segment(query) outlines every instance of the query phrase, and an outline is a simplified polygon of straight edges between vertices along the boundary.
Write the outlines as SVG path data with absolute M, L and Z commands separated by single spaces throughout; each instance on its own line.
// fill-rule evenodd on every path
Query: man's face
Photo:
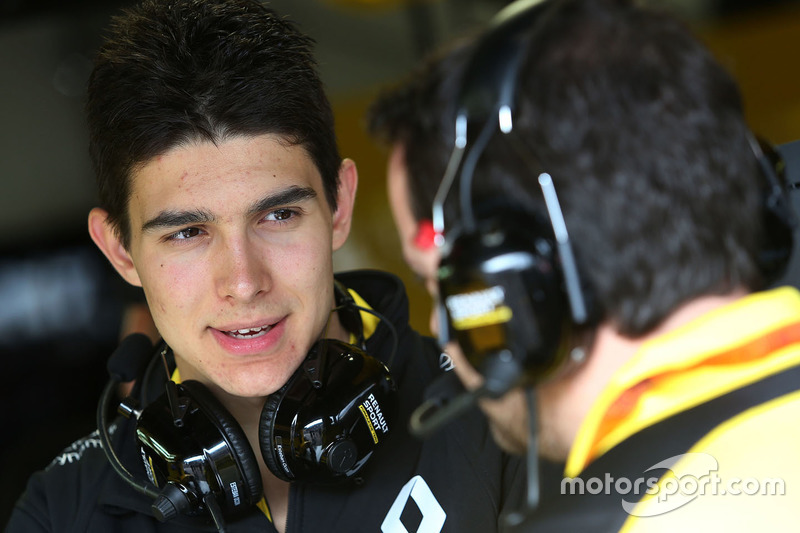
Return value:
M 343 244 L 348 234 L 356 177 L 352 162 L 343 162 L 338 210 L 333 214 L 324 196 L 321 176 L 303 147 L 284 143 L 275 135 L 233 137 L 215 144 L 203 141 L 178 147 L 148 162 L 132 175 L 129 213 L 132 231 L 130 250 L 104 250 L 123 276 L 133 284 L 142 286 L 159 332 L 174 351 L 182 379 L 195 379 L 237 397 L 262 397 L 279 389 L 301 362 L 326 325 L 332 306 L 332 252 Z M 128 254 L 115 260 L 114 253 Z
M 434 301 L 438 296 L 438 283 L 436 274 L 441 257 L 439 250 L 435 247 L 421 247 L 416 239 L 419 228 L 419 224 L 412 213 L 408 185 L 408 178 L 403 146 L 397 145 L 390 156 L 387 171 L 387 186 L 391 210 L 402 246 L 404 259 L 408 265 L 423 282 Z M 522 389 L 514 389 L 498 400 L 481 400 L 480 405 L 489 420 L 493 435 L 497 443 L 505 450 L 514 453 L 522 453 L 527 445 L 527 409 Z M 481 374 L 469 364 L 458 344 L 452 341 L 445 348 L 446 353 L 451 357 L 455 365 L 454 370 L 467 389 L 471 390 L 479 387 L 483 380 Z M 433 333 L 437 333 L 439 326 L 436 312 L 432 309 L 430 326 Z
M 440 259 L 440 255 L 435 246 L 420 246 L 417 240 L 419 224 L 412 212 L 407 170 L 405 162 L 405 150 L 401 144 L 396 144 L 392 151 L 387 165 L 387 186 L 389 203 L 401 244 L 404 260 L 434 298 L 438 292 L 437 271 Z M 435 321 L 435 313 L 430 319 Z

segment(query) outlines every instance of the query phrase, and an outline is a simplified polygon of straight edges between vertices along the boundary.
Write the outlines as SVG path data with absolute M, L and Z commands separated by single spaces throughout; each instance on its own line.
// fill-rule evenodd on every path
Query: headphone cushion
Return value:
M 217 422 L 218 429 L 223 433 L 239 463 L 240 471 L 246 488 L 248 492 L 247 499 L 251 505 L 256 504 L 261 497 L 263 491 L 260 471 L 256 457 L 240 425 L 211 392 L 200 382 L 189 380 L 181 383 L 182 387 L 190 394 L 193 400 Z
M 259 426 L 259 439 L 262 456 L 269 470 L 277 477 L 285 481 L 293 480 L 287 476 L 283 468 L 278 462 L 273 444 L 273 430 L 276 414 L 286 391 L 288 387 L 288 383 L 273 394 L 269 395 L 262 411 Z

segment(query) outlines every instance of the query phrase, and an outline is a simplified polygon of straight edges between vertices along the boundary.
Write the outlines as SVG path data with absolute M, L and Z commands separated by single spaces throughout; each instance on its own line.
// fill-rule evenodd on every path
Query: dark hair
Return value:
M 495 134 L 478 165 L 473 201 L 499 194 L 527 209 L 544 209 L 537 177 L 542 170 L 552 175 L 583 276 L 592 289 L 601 316 L 611 320 L 622 334 L 637 337 L 653 329 L 679 306 L 701 295 L 729 293 L 737 288 L 757 289 L 761 278 L 755 262 L 761 223 L 761 180 L 748 139 L 739 90 L 733 79 L 681 22 L 667 14 L 641 8 L 624 1 L 568 0 L 553 2 L 530 39 L 518 81 L 514 133 L 531 157 L 523 157 L 502 134 Z
M 198 140 L 216 142 L 238 135 L 278 134 L 286 143 L 304 146 L 321 174 L 328 204 L 335 210 L 340 158 L 335 137 L 332 111 L 311 53 L 313 41 L 298 30 L 296 26 L 255 0 L 146 0 L 113 20 L 109 33 L 98 54 L 89 82 L 87 109 L 91 155 L 96 174 L 101 204 L 127 248 L 130 240 L 128 205 L 131 175 L 138 167 L 177 146 Z
M 393 85 L 384 88 L 370 106 L 367 112 L 367 128 L 373 139 L 388 145 L 400 144 L 404 148 L 412 213 L 417 220 L 430 219 L 433 201 L 445 171 L 455 137 L 453 124 L 450 118 L 454 111 L 452 94 L 460 80 L 460 73 L 468 56 L 472 41 L 466 37 L 431 53 L 409 74 Z

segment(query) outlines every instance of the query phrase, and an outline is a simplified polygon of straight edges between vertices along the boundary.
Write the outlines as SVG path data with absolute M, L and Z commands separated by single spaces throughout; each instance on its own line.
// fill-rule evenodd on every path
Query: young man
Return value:
M 135 403 L 127 403 L 129 418 L 111 424 L 111 451 L 99 447 L 106 428 L 69 448 L 44 471 L 33 476 L 8 525 L 8 531 L 164 531 L 215 530 L 299 532 L 304 531 L 495 531 L 509 495 L 518 495 L 525 469 L 497 449 L 481 416 L 454 425 L 449 432 L 423 442 L 407 434 L 408 414 L 422 401 L 426 386 L 441 374 L 436 344 L 409 329 L 405 290 L 394 276 L 370 271 L 336 274 L 341 291 L 336 292 L 331 255 L 348 237 L 357 183 L 356 164 L 338 155 L 331 110 L 311 55 L 311 42 L 294 25 L 254 0 L 149 0 L 117 17 L 100 51 L 89 83 L 88 114 L 91 153 L 97 173 L 101 205 L 89 213 L 89 234 L 124 279 L 143 288 L 152 317 L 163 340 L 146 371 L 136 374 Z M 362 360 L 361 349 L 388 367 L 389 378 L 380 373 L 374 390 L 394 383 L 396 409 L 367 400 L 340 406 L 341 413 L 355 411 L 353 425 L 368 426 L 377 445 L 366 463 L 327 484 L 287 474 L 287 462 L 318 459 L 323 473 L 344 471 L 364 451 L 336 438 L 327 448 L 296 450 L 273 435 L 292 429 L 291 442 L 327 438 L 328 425 L 338 423 L 337 414 L 303 427 L 301 411 L 286 420 L 278 414 L 295 382 L 306 383 L 303 394 L 324 396 L 334 385 L 322 374 Z M 175 460 L 172 439 L 181 447 L 202 433 L 190 423 L 207 411 L 226 437 L 191 460 Z M 190 508 L 163 523 L 152 516 L 153 493 L 163 489 L 166 474 L 181 477 L 168 499 Z M 324 362 L 319 352 L 337 341 L 347 347 Z M 243 473 L 243 481 L 226 486 L 232 461 Z M 251 499 L 244 511 L 228 517 L 224 508 Z M 216 461 L 215 455 L 232 448 L 233 458 Z M 202 475 L 195 462 L 209 462 Z M 112 451 L 122 465 L 108 463 Z M 166 415 L 163 428 L 151 422 Z
M 675 531 L 706 525 L 715 529 L 747 531 L 766 526 L 780 531 L 793 527 L 797 517 L 790 486 L 800 482 L 800 464 L 793 451 L 800 443 L 800 432 L 790 423 L 800 412 L 797 375 L 800 368 L 800 294 L 790 288 L 762 291 L 775 269 L 767 258 L 787 252 L 773 249 L 769 232 L 776 217 L 791 224 L 777 174 L 772 174 L 744 120 L 739 92 L 733 80 L 683 25 L 668 16 L 621 2 L 564 0 L 529 8 L 533 2 L 519 2 L 517 15 L 503 15 L 468 64 L 462 84 L 439 95 L 434 110 L 449 98 L 468 120 L 464 160 L 475 166 L 469 194 L 461 194 L 471 178 L 462 165 L 444 203 L 444 248 L 428 248 L 418 239 L 415 253 L 440 255 L 425 260 L 440 267 L 434 285 L 442 300 L 483 293 L 455 290 L 459 274 L 502 296 L 490 311 L 467 316 L 471 321 L 495 319 L 505 338 L 515 342 L 525 328 L 551 341 L 549 351 L 530 344 L 513 357 L 527 372 L 519 380 L 533 388 L 537 404 L 536 443 L 527 442 L 524 404 L 516 402 L 517 412 L 484 410 L 496 429 L 517 437 L 511 444 L 537 445 L 541 457 L 566 463 L 561 486 L 543 486 L 538 507 L 521 530 L 530 531 Z M 447 346 L 468 389 L 479 388 L 488 372 L 474 369 L 489 358 L 475 347 L 481 337 L 453 307 L 447 307 L 458 341 Z M 568 254 L 550 252 L 558 246 L 552 234 L 567 235 L 576 260 L 580 293 L 589 313 L 576 320 L 566 273 L 554 283 L 562 296 L 549 298 L 548 268 L 567 268 Z M 521 237 L 514 227 L 530 236 L 517 255 L 486 253 Z M 479 269 L 467 261 L 477 242 L 485 245 L 484 277 L 468 276 Z M 539 270 L 496 273 L 521 257 L 532 258 Z M 424 228 L 398 195 L 394 209 Z M 462 240 L 470 225 L 481 228 L 469 246 Z M 502 105 L 500 87 L 515 95 L 507 109 Z M 520 50 L 519 68 L 508 67 L 508 57 Z M 440 127 L 456 132 L 454 115 Z M 490 97 L 479 103 L 477 85 Z M 521 285 L 491 280 L 524 280 Z M 544 370 L 530 362 L 550 362 Z M 525 291 L 531 301 L 515 298 Z M 527 323 L 513 318 L 527 313 Z

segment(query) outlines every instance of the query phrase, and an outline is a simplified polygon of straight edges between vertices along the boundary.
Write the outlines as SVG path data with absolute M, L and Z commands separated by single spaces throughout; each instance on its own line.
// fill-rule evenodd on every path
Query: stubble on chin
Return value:
M 529 421 L 525 394 L 521 387 L 510 391 L 504 396 L 497 400 L 484 399 L 479 402 L 481 408 L 489 420 L 489 425 L 493 438 L 500 448 L 509 453 L 516 454 L 524 454 L 527 448 L 529 432 Z
M 540 429 L 540 433 L 538 437 L 539 449 L 539 456 L 550 461 L 558 463 L 566 461 L 570 450 L 569 446 L 565 445 L 563 441 L 544 429 Z
M 516 455 L 524 455 L 527 448 L 527 423 L 524 424 L 525 431 L 516 431 L 515 428 L 510 428 L 490 421 L 490 429 L 494 440 L 502 450 L 508 453 Z
M 556 462 L 564 462 L 568 458 L 572 443 L 572 439 L 565 435 L 564 431 L 567 413 L 559 413 L 557 407 L 559 403 L 555 400 L 560 399 L 562 389 L 557 382 L 541 385 L 537 391 L 538 437 L 539 455 L 543 458 Z
M 515 389 L 500 400 L 485 400 L 481 402 L 481 407 L 487 416 L 492 436 L 500 448 L 511 454 L 522 455 L 526 453 L 530 437 L 528 410 L 525 392 L 521 389 Z M 536 392 L 540 399 L 537 403 L 537 430 L 536 434 L 539 456 L 552 462 L 562 462 L 566 461 L 572 443 L 560 433 L 559 425 L 552 412 L 542 408 L 541 401 L 541 393 Z

